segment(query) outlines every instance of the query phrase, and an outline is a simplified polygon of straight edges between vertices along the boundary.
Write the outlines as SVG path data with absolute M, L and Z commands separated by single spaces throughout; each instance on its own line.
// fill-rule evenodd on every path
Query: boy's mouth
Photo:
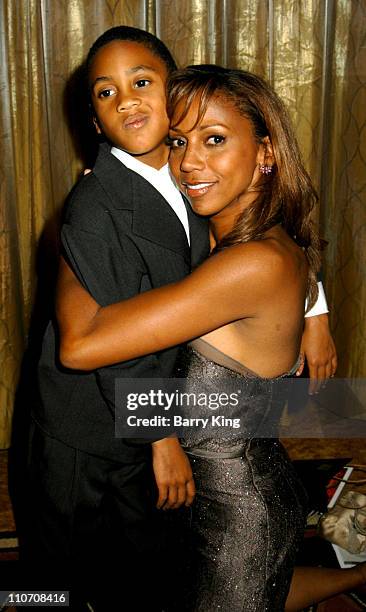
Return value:
M 147 122 L 148 118 L 148 116 L 144 114 L 140 113 L 136 113 L 136 114 L 128 116 L 123 123 L 123 127 L 126 129 L 137 129 L 142 127 Z

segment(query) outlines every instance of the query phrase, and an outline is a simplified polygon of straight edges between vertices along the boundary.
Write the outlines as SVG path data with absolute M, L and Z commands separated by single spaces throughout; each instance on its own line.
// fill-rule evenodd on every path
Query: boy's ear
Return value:
M 98 123 L 97 117 L 94 114 L 93 117 L 93 123 L 95 128 L 98 135 L 102 134 L 102 131 Z

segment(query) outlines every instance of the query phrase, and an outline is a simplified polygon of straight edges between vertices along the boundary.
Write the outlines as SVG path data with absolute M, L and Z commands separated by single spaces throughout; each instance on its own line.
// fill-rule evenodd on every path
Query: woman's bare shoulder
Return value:
M 293 273 L 298 273 L 298 269 L 305 260 L 301 252 L 302 251 L 272 239 L 267 239 L 263 240 L 253 241 L 229 247 L 215 254 L 210 257 L 210 267 L 217 270 L 217 272 L 229 274 L 237 277 L 249 281 L 251 277 L 265 281 L 270 279 L 272 282 Z

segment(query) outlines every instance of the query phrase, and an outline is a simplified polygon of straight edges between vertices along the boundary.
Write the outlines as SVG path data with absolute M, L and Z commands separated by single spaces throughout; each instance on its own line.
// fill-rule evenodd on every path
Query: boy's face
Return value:
M 146 164 L 159 168 L 166 163 L 169 150 L 165 142 L 168 131 L 169 123 L 166 111 L 165 83 L 167 75 L 167 70 L 162 60 L 141 44 L 129 41 L 113 41 L 100 49 L 95 56 L 89 69 L 89 79 L 92 101 L 96 117 L 95 124 L 98 133 L 103 133 L 113 145 L 136 157 Z

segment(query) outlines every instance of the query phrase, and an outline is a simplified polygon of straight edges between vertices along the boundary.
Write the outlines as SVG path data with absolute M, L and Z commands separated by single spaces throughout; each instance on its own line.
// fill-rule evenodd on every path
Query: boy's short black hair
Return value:
M 128 41 L 135 42 L 142 45 L 151 51 L 155 55 L 160 58 L 165 65 L 169 74 L 177 68 L 176 64 L 170 52 L 164 43 L 154 35 L 144 30 L 128 26 L 116 26 L 104 32 L 94 43 L 90 49 L 86 61 L 86 69 L 88 75 L 92 60 L 98 51 L 100 49 L 109 43 L 115 41 Z

